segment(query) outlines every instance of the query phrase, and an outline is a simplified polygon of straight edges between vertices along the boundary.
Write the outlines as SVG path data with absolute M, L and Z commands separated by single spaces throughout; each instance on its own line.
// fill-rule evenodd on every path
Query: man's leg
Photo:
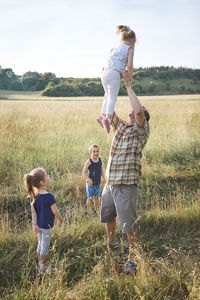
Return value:
M 116 219 L 115 221 L 107 223 L 105 223 L 106 230 L 107 234 L 107 245 L 110 246 L 114 245 L 115 239 L 115 235 L 116 223 Z
M 132 233 L 127 234 L 128 241 L 129 251 L 128 260 L 130 261 L 134 261 L 135 259 L 135 251 L 137 240 L 138 233 L 139 232 L 135 231 Z
M 133 185 L 119 185 L 114 187 L 112 191 L 118 217 L 121 231 L 127 235 L 129 248 L 128 259 L 125 266 L 125 271 L 127 272 L 131 271 L 135 271 L 136 267 L 135 262 L 136 251 L 135 251 L 137 239 L 137 218 L 136 207 L 138 191 L 137 186 Z
M 116 217 L 117 215 L 115 206 L 111 192 L 110 187 L 107 183 L 104 187 L 101 199 L 101 209 L 100 218 L 101 222 L 105 223 L 105 225 L 107 236 L 107 245 L 113 246 L 115 241 L 115 235 L 116 221 Z

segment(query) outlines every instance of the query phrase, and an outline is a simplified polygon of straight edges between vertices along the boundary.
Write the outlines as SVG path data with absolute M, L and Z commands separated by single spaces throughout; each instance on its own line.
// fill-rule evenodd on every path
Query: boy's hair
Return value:
M 88 148 L 89 152 L 90 154 L 91 152 L 93 147 L 98 148 L 100 147 L 96 144 L 94 144 L 92 145 Z
M 136 36 L 134 32 L 130 29 L 130 27 L 124 25 L 120 25 L 116 27 L 116 31 L 117 33 L 121 33 L 121 38 L 124 42 L 125 41 L 132 39 L 133 39 L 135 44 L 136 40 Z
M 41 184 L 40 185 L 40 181 L 45 179 L 45 177 L 46 171 L 42 168 L 36 168 L 29 173 L 24 175 L 24 181 L 27 193 L 28 194 L 27 197 L 31 197 L 33 199 L 31 203 L 32 206 L 34 204 L 36 200 L 36 196 L 34 190 L 34 188 L 40 188 Z

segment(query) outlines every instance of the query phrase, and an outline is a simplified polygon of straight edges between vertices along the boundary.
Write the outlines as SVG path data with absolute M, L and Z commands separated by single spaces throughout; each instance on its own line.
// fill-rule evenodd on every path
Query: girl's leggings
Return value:
M 38 234 L 38 242 L 37 253 L 43 256 L 46 256 L 48 253 L 48 249 L 50 244 L 52 233 L 52 229 L 41 229 L 40 227 L 40 229 L 42 232 Z
M 104 99 L 102 107 L 102 114 L 106 114 L 113 115 L 115 103 L 119 92 L 120 86 L 120 73 L 117 71 L 110 69 L 103 71 L 102 82 L 104 89 L 105 92 Z

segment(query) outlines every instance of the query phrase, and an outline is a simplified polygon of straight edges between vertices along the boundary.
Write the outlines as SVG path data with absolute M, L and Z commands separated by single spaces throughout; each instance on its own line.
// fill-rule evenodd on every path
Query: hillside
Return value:
M 27 72 L 23 75 L 15 75 L 12 69 L 4 69 L 0 68 L 0 89 L 23 91 L 41 91 L 41 94 L 45 96 L 57 97 L 90 96 L 103 96 L 104 93 L 100 78 L 58 78 L 55 74 L 48 72 L 43 74 L 36 72 Z M 133 88 L 138 95 L 161 95 L 184 94 L 196 94 L 200 93 L 200 70 L 198 69 L 166 67 L 162 66 L 160 67 L 139 68 L 134 70 L 133 77 Z M 122 79 L 119 95 L 126 95 L 126 90 Z

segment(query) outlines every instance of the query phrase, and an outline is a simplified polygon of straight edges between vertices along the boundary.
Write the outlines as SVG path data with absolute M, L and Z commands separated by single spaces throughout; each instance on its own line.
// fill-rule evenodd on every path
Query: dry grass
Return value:
M 0 211 L 0 291 L 5 299 L 153 299 L 200 299 L 199 281 L 199 210 L 199 195 L 198 188 L 200 164 L 199 156 L 200 126 L 200 95 L 139 97 L 151 114 L 151 136 L 143 152 L 143 173 L 140 186 L 139 213 L 140 231 L 138 247 L 138 272 L 136 276 L 125 277 L 122 270 L 127 253 L 127 241 L 117 229 L 117 237 L 120 242 L 120 249 L 113 253 L 107 252 L 104 245 L 105 235 L 104 227 L 97 218 L 89 219 L 85 218 L 85 181 L 81 173 L 85 161 L 88 157 L 88 146 L 96 142 L 100 146 L 104 169 L 107 162 L 112 135 L 107 135 L 95 121 L 101 109 L 100 98 L 52 99 L 47 100 L 35 93 L 5 93 L 1 91 L 0 98 L 9 99 L 0 101 Z M 53 180 L 50 190 L 54 194 L 65 218 L 65 225 L 61 228 L 55 227 L 50 254 L 50 258 L 56 264 L 56 273 L 52 277 L 46 276 L 41 280 L 36 271 L 36 248 L 37 240 L 31 232 L 29 205 L 24 195 L 23 174 L 38 166 L 43 166 L 50 174 Z M 118 100 L 116 110 L 122 118 L 126 118 L 131 107 L 126 96 Z

